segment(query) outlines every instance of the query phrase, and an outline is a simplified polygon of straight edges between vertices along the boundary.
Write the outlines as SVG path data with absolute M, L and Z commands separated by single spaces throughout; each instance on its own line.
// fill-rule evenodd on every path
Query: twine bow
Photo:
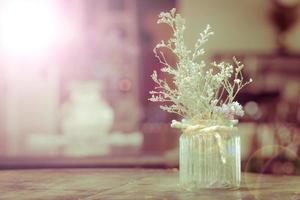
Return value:
M 180 129 L 186 134 L 200 134 L 204 136 L 213 135 L 213 136 L 216 140 L 222 163 L 225 164 L 226 162 L 226 153 L 225 146 L 223 138 L 226 138 L 232 135 L 232 132 L 235 132 L 237 128 L 232 126 L 218 125 L 209 126 L 206 124 L 191 125 L 191 124 L 180 122 L 173 120 L 171 126 L 172 128 L 176 128 Z M 236 123 L 235 121 L 232 123 Z

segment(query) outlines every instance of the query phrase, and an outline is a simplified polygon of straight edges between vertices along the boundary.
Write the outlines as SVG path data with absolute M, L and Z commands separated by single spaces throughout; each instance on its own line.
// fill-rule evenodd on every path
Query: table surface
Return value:
M 300 200 L 300 176 L 275 176 L 245 173 L 243 177 L 241 189 L 208 190 L 186 191 L 178 186 L 178 169 L 163 170 L 155 169 L 144 169 L 132 168 L 130 169 L 58 169 L 4 170 L 0 171 L 0 200 L 17 200 L 28 199 L 32 200 L 39 199 L 64 200 L 74 200 L 85 199 L 89 200 L 104 199 L 110 199 L 131 200 L 136 199 L 140 200 L 145 199 L 163 199 L 161 200 L 172 199 L 176 200 L 185 199 L 199 199 L 204 200 L 223 199 L 234 200 L 238 199 L 247 200 L 266 200 L 270 199 L 287 200 Z

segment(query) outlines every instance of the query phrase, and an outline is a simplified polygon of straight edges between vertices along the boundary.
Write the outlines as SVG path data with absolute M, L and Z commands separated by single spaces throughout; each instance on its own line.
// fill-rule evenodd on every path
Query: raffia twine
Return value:
M 182 130 L 183 134 L 193 135 L 198 134 L 202 135 L 204 137 L 213 136 L 215 139 L 216 143 L 221 159 L 222 163 L 225 164 L 226 162 L 226 155 L 225 144 L 226 139 L 231 137 L 237 133 L 237 128 L 232 125 L 233 126 L 221 125 L 211 125 L 210 126 L 209 121 L 202 120 L 199 124 L 195 125 L 190 124 L 176 121 L 177 120 L 173 120 L 171 126 L 173 128 L 177 128 Z M 237 121 L 233 121 L 232 124 L 237 124 Z

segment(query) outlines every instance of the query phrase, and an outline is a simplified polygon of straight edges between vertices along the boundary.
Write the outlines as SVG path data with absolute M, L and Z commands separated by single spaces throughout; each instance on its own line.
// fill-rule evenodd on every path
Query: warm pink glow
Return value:
M 53 3 L 56 1 L 48 0 L 28 0 L 24 1 L 16 0 L 7 0 L 2 3 L 0 11 L 0 44 L 3 50 L 10 55 L 32 56 L 36 56 L 41 53 L 45 54 L 62 36 L 63 28 L 58 10 Z

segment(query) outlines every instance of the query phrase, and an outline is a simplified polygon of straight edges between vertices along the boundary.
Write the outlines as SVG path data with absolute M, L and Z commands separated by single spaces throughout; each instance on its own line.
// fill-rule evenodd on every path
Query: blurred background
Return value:
M 0 0 L 0 168 L 76 167 L 178 167 L 178 131 L 170 128 L 170 121 L 175 117 L 160 110 L 158 105 L 148 101 L 148 93 L 154 85 L 150 77 L 152 71 L 161 67 L 151 51 L 160 40 L 169 38 L 171 33 L 167 26 L 156 24 L 158 13 L 175 7 L 187 21 L 186 42 L 191 48 L 200 32 L 210 23 L 215 33 L 206 46 L 207 54 L 202 58 L 209 62 L 213 60 L 230 60 L 234 55 L 246 65 L 245 76 L 253 78 L 254 82 L 240 93 L 238 99 L 244 106 L 246 115 L 241 121 L 239 128 L 242 140 L 242 167 L 244 171 L 291 175 L 300 174 L 300 15 L 300 0 L 229 0 L 225 1 L 219 0 L 71 0 Z

